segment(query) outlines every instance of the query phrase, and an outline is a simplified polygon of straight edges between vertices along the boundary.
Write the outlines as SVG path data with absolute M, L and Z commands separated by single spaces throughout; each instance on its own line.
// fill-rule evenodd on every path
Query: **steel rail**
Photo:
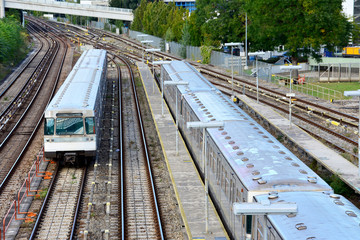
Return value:
M 57 164 L 56 168 L 52 177 L 48 190 L 41 208 L 37 216 L 38 216 L 33 228 L 32 232 L 29 238 L 30 239 L 34 239 L 35 237 L 35 235 L 38 229 L 41 218 L 42 215 L 45 210 L 46 205 L 43 203 L 47 203 L 48 199 L 49 201 L 50 193 L 52 192 L 55 181 L 56 177 L 57 179 L 57 175 L 59 172 L 59 168 L 60 170 L 59 164 Z
M 49 47 L 49 48 L 46 52 L 43 58 L 37 65 L 32 72 L 28 78 L 28 79 L 22 87 L 20 91 L 18 93 L 8 105 L 0 114 L 0 119 L 2 119 L 6 112 L 10 110 L 10 109 L 20 97 L 28 86 L 32 77 L 33 77 L 36 72 L 41 66 L 39 65 L 44 64 L 45 59 L 46 61 L 45 56 L 46 56 L 50 53 L 48 52 L 51 51 L 51 47 Z M 7 92 L 10 86 L 7 88 L 6 89 Z M 14 80 L 11 85 L 15 82 Z M 31 28 L 30 25 L 29 28 Z M 24 68 L 23 71 L 25 70 Z M 50 43 L 49 44 L 50 46 Z
M 357 122 L 358 122 L 358 118 L 354 116 L 340 112 L 336 110 L 322 106 L 300 98 L 297 98 L 297 101 L 313 107 L 315 107 L 332 113 L 352 120 L 357 123 L 353 123 L 346 121 L 347 124 L 354 127 L 358 127 Z M 130 45 L 130 46 L 134 46 L 143 51 L 144 47 L 136 42 L 131 40 L 122 38 L 112 33 L 104 32 L 106 31 L 94 30 L 101 32 L 103 35 L 111 37 Z M 203 67 L 196 64 L 191 64 L 200 67 L 200 72 L 203 71 L 206 73 L 219 78 L 220 75 L 224 81 L 230 77 L 225 74 L 218 72 L 214 70 Z M 154 55 L 162 57 L 165 57 L 178 60 L 182 60 L 181 58 L 175 57 L 165 53 L 161 52 L 155 52 Z M 259 86 L 259 89 L 270 92 L 277 95 L 281 96 L 285 96 L 286 94 L 278 92 L 274 90 L 265 87 Z M 234 80 L 236 80 L 242 83 L 255 87 L 256 85 L 255 83 L 251 83 L 239 77 L 234 76 Z M 325 112 L 319 112 L 313 111 L 316 113 L 325 115 L 330 118 L 337 121 L 341 122 L 345 121 L 343 119 L 335 117 L 330 115 Z
M 21 70 L 21 71 L 16 74 L 13 79 L 9 84 L 0 94 L 0 98 L 4 96 L 6 93 L 18 79 L 18 78 L 25 70 L 34 59 L 37 56 L 44 46 L 44 45 L 40 40 L 33 32 L 29 31 L 34 37 L 38 39 L 41 44 L 41 47 L 38 49 Z M 37 67 L 35 67 L 34 70 L 35 71 Z M 38 66 L 40 63 L 39 61 L 39 63 Z M 1 113 L 0 116 L 2 115 Z
M 126 64 L 130 72 L 132 88 L 134 93 L 133 97 L 135 101 L 137 112 L 137 117 L 139 124 L 141 132 L 142 142 L 143 146 L 143 150 L 146 157 L 146 160 L 149 176 L 148 176 L 151 183 L 152 193 L 154 201 L 154 207 L 156 212 L 156 216 L 159 228 L 158 231 L 160 234 L 161 239 L 165 239 L 160 216 L 160 213 L 157 200 L 155 186 L 152 173 L 150 159 L 147 147 L 147 143 L 142 118 L 139 101 L 138 99 L 135 82 L 135 78 L 133 72 L 129 63 L 128 64 L 128 60 L 123 57 L 117 56 L 116 57 L 118 58 Z
M 293 116 L 303 121 L 320 129 L 325 132 L 327 132 L 332 135 L 355 146 L 357 146 L 357 142 L 333 131 L 325 127 L 299 115 L 293 112 Z M 259 99 L 260 102 L 266 105 L 268 105 L 275 109 L 277 109 L 287 114 L 289 113 L 288 109 L 283 108 L 262 99 Z M 327 143 L 331 145 L 336 149 L 342 152 L 345 152 L 350 154 L 357 158 L 355 155 L 342 148 L 331 142 L 325 139 L 324 139 Z M 300 126 L 303 130 L 319 138 L 323 139 L 322 137 L 315 134 L 307 130 Z M 232 88 L 225 86 L 212 82 L 212 84 L 223 87 L 224 88 L 228 90 L 232 90 L 230 89 Z M 248 97 L 252 99 L 256 100 L 256 96 L 254 96 L 250 94 L 244 94 Z M 231 94 L 226 91 L 221 91 L 226 95 L 230 96 Z M 234 91 L 242 94 L 241 92 L 235 89 Z
M 60 48 L 59 44 L 57 43 L 56 45 L 57 47 L 55 51 L 52 55 L 48 68 L 47 68 L 45 73 L 43 73 L 41 82 L 33 97 L 30 101 L 28 105 L 24 111 L 21 116 L 13 127 L 9 132 L 4 139 L 0 144 L 0 149 L 1 149 L 10 137 L 15 130 L 16 130 L 18 126 L 21 122 L 24 117 L 28 114 L 28 111 L 32 105 L 39 93 L 46 77 L 51 68 L 52 65 Z
M 23 148 L 5 177 L 2 181 L 0 185 L 0 194 L 1 194 L 5 187 L 8 181 L 14 172 L 22 157 L 26 151 L 34 137 L 42 121 L 42 116 L 37 123 L 29 138 Z M 64 41 L 65 48 L 64 53 L 61 60 L 61 64 L 58 71 L 55 82 L 52 89 L 49 100 L 48 99 L 47 105 L 49 104 L 54 94 L 59 81 L 61 72 L 62 70 L 68 47 L 68 46 Z

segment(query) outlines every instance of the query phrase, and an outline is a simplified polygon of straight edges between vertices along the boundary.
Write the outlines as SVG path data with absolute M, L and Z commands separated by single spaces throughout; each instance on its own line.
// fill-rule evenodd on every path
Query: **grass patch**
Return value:
M 39 192 L 35 197 L 35 199 L 44 199 L 46 196 L 48 192 L 48 188 L 45 188 L 40 191 Z
M 319 86 L 328 88 L 334 90 L 342 92 L 347 91 L 356 90 L 360 89 L 360 83 L 358 82 L 344 82 L 340 83 L 314 83 L 314 84 Z

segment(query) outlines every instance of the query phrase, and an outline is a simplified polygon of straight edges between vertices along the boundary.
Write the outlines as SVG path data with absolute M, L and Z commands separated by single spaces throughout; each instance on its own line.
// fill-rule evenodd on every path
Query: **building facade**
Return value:
M 166 3 L 174 2 L 176 6 L 181 7 L 188 9 L 190 13 L 196 9 L 195 4 L 195 0 L 179 0 L 181 1 L 177 0 L 164 0 L 165 4 Z

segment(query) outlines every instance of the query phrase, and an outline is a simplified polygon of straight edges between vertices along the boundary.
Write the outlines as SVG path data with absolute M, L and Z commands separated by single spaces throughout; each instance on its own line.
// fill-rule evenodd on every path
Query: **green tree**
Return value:
M 135 30 L 136 31 L 143 31 L 143 22 L 144 12 L 146 11 L 147 5 L 147 0 L 141 0 L 141 2 L 138 8 L 135 10 L 134 15 L 134 19 L 131 25 L 131 29 Z
M 189 25 L 187 20 L 183 26 L 182 34 L 182 38 L 180 42 L 181 44 L 180 55 L 182 58 L 186 58 L 187 57 L 186 48 L 189 44 L 190 46 L 190 38 Z
M 325 1 L 321 0 L 246 0 L 246 9 L 249 19 L 249 38 L 252 50 L 272 50 L 278 46 L 283 45 L 292 58 L 293 64 L 297 64 L 300 57 L 306 57 L 311 56 L 320 61 L 319 49 L 323 46 L 332 51 L 336 46 L 346 46 L 349 40 L 352 25 L 342 13 L 342 0 Z
M 244 40 L 244 34 L 245 30 L 244 23 L 244 18 L 245 12 L 243 11 L 244 5 L 244 0 L 230 0 L 226 1 L 222 0 L 197 0 L 196 3 L 197 8 L 190 18 L 190 30 L 192 38 L 192 42 L 195 46 L 201 44 L 218 46 L 222 43 L 226 42 L 235 41 L 239 42 Z
M 14 19 L 16 18 L 8 17 L 0 20 L 0 64 L 9 64 L 13 65 L 23 58 L 26 51 L 26 47 L 25 43 L 27 35 L 24 30 L 21 26 L 19 22 Z
M 156 2 L 146 2 L 146 0 L 142 0 L 140 5 L 135 11 L 134 20 L 131 26 L 131 29 L 144 32 L 153 35 L 163 38 L 165 38 L 167 31 L 172 40 L 176 41 L 180 41 L 182 38 L 182 34 L 183 26 L 185 21 L 188 17 L 188 12 L 183 8 L 179 8 L 173 3 L 166 4 L 162 1 Z

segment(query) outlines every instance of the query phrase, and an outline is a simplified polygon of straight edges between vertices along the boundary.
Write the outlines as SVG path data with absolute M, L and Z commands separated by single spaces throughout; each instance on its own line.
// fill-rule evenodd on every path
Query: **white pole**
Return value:
M 162 102 L 161 100 L 162 106 L 162 116 L 164 116 L 164 86 L 163 71 L 163 67 L 161 67 L 161 86 L 162 90 L 161 88 L 162 94 Z
M 245 39 L 245 53 L 246 61 L 245 68 L 247 71 L 248 67 L 247 60 L 249 59 L 247 59 L 248 57 L 247 42 L 247 12 L 246 14 L 246 24 Z
M 176 86 L 175 84 L 175 88 L 176 102 L 176 155 L 178 155 L 178 105 L 177 98 L 178 100 L 177 95 Z
M 154 53 L 153 51 L 152 58 L 152 64 L 153 78 L 153 95 L 155 92 L 155 79 L 154 64 Z
M 359 123 L 358 127 L 359 125 L 358 136 L 358 151 L 359 167 L 359 177 L 360 175 L 360 95 L 359 97 L 359 121 L 358 125 Z
M 5 9 L 4 4 L 5 6 L 5 1 L 4 0 L 0 0 L 0 18 L 4 18 L 5 16 Z
M 209 218 L 208 207 L 209 203 L 208 194 L 209 189 L 208 184 L 208 169 L 206 157 L 207 157 L 207 148 L 205 132 L 206 128 L 203 128 L 205 138 L 204 140 L 205 148 L 204 146 L 205 151 L 204 152 L 205 170 L 205 202 L 206 202 L 205 206 L 206 220 L 206 233 L 208 233 Z
M 258 64 L 257 55 L 256 58 L 256 81 L 257 95 L 257 103 L 259 103 L 259 86 L 258 71 Z
M 291 123 L 292 115 L 292 108 L 291 104 L 292 106 L 291 97 L 290 95 L 289 100 L 289 125 L 290 129 L 292 127 Z M 290 68 L 290 94 L 292 91 L 292 71 Z
M 232 77 L 232 83 L 231 81 L 232 86 L 231 101 L 233 101 L 234 92 L 233 87 L 233 80 L 234 82 L 233 77 L 233 46 L 231 46 L 231 63 Z

